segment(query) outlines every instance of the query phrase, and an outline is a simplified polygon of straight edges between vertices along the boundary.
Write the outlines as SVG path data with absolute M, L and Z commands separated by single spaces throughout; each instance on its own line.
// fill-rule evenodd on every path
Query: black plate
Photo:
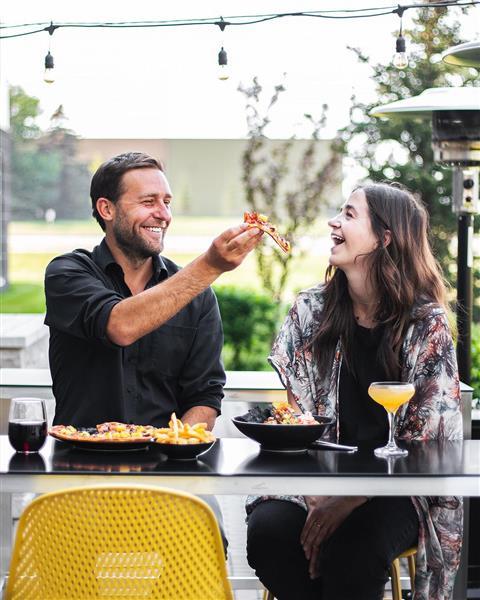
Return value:
M 242 433 L 260 444 L 263 450 L 276 451 L 305 451 L 313 441 L 321 437 L 325 430 L 334 423 L 334 419 L 318 416 L 313 416 L 318 423 L 314 425 L 304 425 L 298 424 L 292 425 L 272 424 L 258 423 L 245 421 L 244 417 L 239 416 L 232 419 L 233 423 Z
M 166 455 L 169 459 L 176 460 L 196 460 L 199 456 L 204 454 L 212 447 L 216 440 L 210 442 L 194 444 L 185 444 L 181 445 L 177 444 L 167 444 L 155 442 L 151 444 L 155 449 L 159 449 L 161 453 Z

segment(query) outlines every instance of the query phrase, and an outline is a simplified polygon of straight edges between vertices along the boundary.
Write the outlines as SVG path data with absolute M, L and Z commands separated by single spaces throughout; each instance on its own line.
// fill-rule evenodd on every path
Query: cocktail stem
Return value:
M 394 438 L 394 423 L 395 413 L 393 412 L 387 411 L 389 426 L 389 436 L 388 445 L 387 443 L 388 448 L 396 448 L 396 446 Z

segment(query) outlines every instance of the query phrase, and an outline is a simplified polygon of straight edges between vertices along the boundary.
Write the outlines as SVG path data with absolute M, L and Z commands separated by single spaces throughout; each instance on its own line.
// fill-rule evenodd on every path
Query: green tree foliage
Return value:
M 76 157 L 77 149 L 77 136 L 66 125 L 66 117 L 63 111 L 63 107 L 61 104 L 51 118 L 49 129 L 38 142 L 42 153 L 61 156 L 60 169 L 52 199 L 52 205 L 60 219 L 85 218 L 91 215 L 91 209 L 88 197 L 88 191 L 90 184 L 90 174 L 86 166 L 78 161 Z
M 40 107 L 40 102 L 37 98 L 27 95 L 21 87 L 17 86 L 12 86 L 9 91 L 10 103 L 10 126 L 12 137 L 15 142 L 29 140 L 38 138 L 41 132 L 39 127 L 35 122 L 36 118 L 41 114 Z
M 374 181 L 389 180 L 400 182 L 420 195 L 430 215 L 431 240 L 436 256 L 449 280 L 454 281 L 454 263 L 452 259 L 450 243 L 456 232 L 456 218 L 451 209 L 452 179 L 451 170 L 434 162 L 431 144 L 431 122 L 427 119 L 420 121 L 406 118 L 398 119 L 383 119 L 370 116 L 370 112 L 375 106 L 418 95 L 426 89 L 435 87 L 479 85 L 477 69 L 460 68 L 448 65 L 441 60 L 440 55 L 446 49 L 462 42 L 459 22 L 454 20 L 458 14 L 447 8 L 423 8 L 416 11 L 412 29 L 404 31 L 409 59 L 409 65 L 404 71 L 387 64 L 370 64 L 370 59 L 360 49 L 353 49 L 361 62 L 371 65 L 378 98 L 373 105 L 362 103 L 352 97 L 351 124 L 341 132 L 345 151 L 368 171 L 368 178 Z M 384 152 L 386 144 L 391 151 Z
M 76 160 L 76 136 L 64 126 L 59 110 L 52 118 L 51 127 L 48 132 L 43 132 L 36 122 L 41 113 L 39 99 L 28 95 L 21 87 L 15 86 L 10 88 L 11 145 L 12 151 L 11 170 L 11 186 L 12 190 L 11 213 L 13 218 L 21 219 L 42 218 L 48 208 L 54 208 L 59 218 L 86 218 L 90 213 L 87 191 L 89 184 L 89 174 L 87 168 Z
M 341 156 L 336 152 L 333 143 L 329 148 L 330 154 L 324 162 L 318 156 L 320 132 L 325 123 L 327 106 L 323 105 L 323 111 L 318 121 L 310 115 L 304 115 L 312 127 L 311 137 L 302 152 L 297 165 L 292 158 L 294 138 L 269 144 L 265 131 L 271 120 L 270 111 L 285 90 L 284 85 L 277 85 L 266 109 L 262 109 L 262 87 L 255 77 L 250 87 L 239 86 L 239 91 L 245 96 L 248 131 L 248 142 L 242 158 L 243 166 L 242 178 L 247 205 L 253 210 L 267 215 L 273 223 L 281 223 L 281 230 L 291 242 L 295 252 L 300 255 L 298 241 L 308 230 L 319 216 L 333 186 L 337 184 L 340 174 Z M 286 254 L 278 248 L 261 243 L 255 250 L 258 270 L 264 289 L 277 303 L 281 301 L 291 271 L 293 254 Z

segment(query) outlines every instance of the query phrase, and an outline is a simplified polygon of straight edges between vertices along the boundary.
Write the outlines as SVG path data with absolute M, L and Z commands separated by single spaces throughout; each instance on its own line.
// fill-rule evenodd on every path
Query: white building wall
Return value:
M 141 139 L 84 139 L 79 141 L 79 159 L 89 164 L 93 172 L 103 161 L 117 154 L 128 151 L 142 151 L 154 156 L 162 161 L 174 195 L 175 214 L 237 216 L 247 208 L 242 181 L 242 155 L 248 140 L 216 139 L 181 139 L 163 140 Z M 285 183 L 285 188 L 296 187 L 295 172 L 303 150 L 310 140 L 294 140 L 290 157 L 292 167 L 290 176 Z M 318 164 L 320 165 L 328 159 L 330 140 L 318 140 Z M 331 202 L 341 204 L 341 183 L 331 193 Z M 279 140 L 268 140 L 268 144 L 274 147 L 283 142 Z

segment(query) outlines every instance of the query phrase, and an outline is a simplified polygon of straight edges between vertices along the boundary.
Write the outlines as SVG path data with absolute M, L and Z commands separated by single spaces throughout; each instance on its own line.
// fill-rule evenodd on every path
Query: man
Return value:
M 93 426 L 106 420 L 166 426 L 172 411 L 186 423 L 206 422 L 211 430 L 220 411 L 225 375 L 220 358 L 223 340 L 221 321 L 216 299 L 210 285 L 224 272 L 236 268 L 261 239 L 262 232 L 242 225 L 227 230 L 215 239 L 206 252 L 182 269 L 162 255 L 165 235 L 171 221 L 172 193 L 161 166 L 153 157 L 140 153 L 126 153 L 115 157 L 102 164 L 92 178 L 90 190 L 93 214 L 105 232 L 104 240 L 93 251 L 79 250 L 57 257 L 47 267 L 45 279 L 46 307 L 46 323 L 50 329 L 49 359 L 56 405 L 54 424 Z

